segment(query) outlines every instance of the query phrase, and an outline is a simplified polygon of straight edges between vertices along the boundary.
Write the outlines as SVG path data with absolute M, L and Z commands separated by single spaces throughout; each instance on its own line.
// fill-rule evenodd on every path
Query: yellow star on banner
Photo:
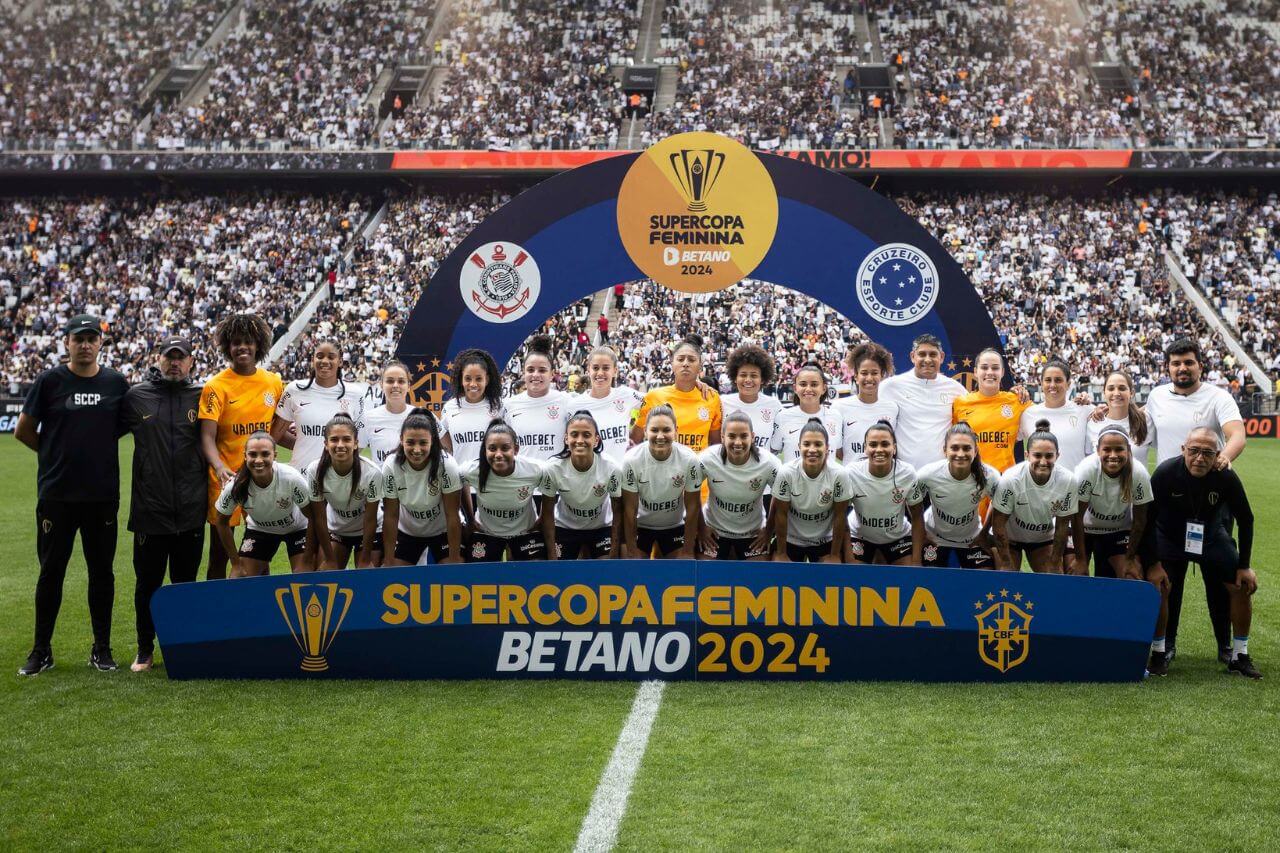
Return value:
M 975 605 L 975 609 L 980 609 L 982 605 L 980 601 L 979 602 L 975 602 L 974 607 Z
M 446 366 L 446 370 L 451 372 L 452 371 L 454 366 L 453 362 L 449 362 Z
M 1014 596 L 1014 600 L 1017 601 L 1021 601 L 1023 597 L 1021 593 L 1016 593 Z
M 972 364 L 972 359 L 967 357 L 962 360 L 962 364 L 966 367 L 970 367 Z
M 432 358 L 431 362 L 433 367 L 438 367 L 440 363 L 440 359 L 438 358 Z
M 420 372 L 426 369 L 425 363 L 419 362 L 416 366 L 417 370 Z
M 953 360 L 948 362 L 948 370 L 953 371 L 957 370 L 957 363 Z
M 1029 611 L 1030 610 L 1034 609 L 1034 603 L 1033 603 L 1029 601 L 1027 602 L 1026 603 L 1026 607 Z
M 1000 594 L 1002 598 L 1007 598 L 1008 594 L 1008 590 L 1006 589 L 1000 589 Z
M 994 596 L 995 597 L 993 593 L 988 593 L 987 592 L 986 597 L 988 601 L 994 600 Z

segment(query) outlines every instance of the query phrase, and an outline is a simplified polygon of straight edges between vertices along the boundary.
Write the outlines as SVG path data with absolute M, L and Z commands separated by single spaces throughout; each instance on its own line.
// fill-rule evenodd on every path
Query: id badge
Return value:
M 1186 553 L 1199 556 L 1203 554 L 1205 524 L 1187 521 L 1184 545 L 1184 549 Z

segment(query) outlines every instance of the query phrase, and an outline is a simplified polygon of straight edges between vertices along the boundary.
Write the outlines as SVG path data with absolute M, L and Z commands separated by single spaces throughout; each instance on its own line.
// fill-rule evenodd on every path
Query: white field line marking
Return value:
M 594 853 L 612 850 L 615 845 L 635 776 L 643 759 L 652 727 L 659 710 L 665 685 L 664 681 L 646 681 L 639 686 L 629 715 L 593 796 L 590 808 L 583 821 L 575 847 L 575 853 Z

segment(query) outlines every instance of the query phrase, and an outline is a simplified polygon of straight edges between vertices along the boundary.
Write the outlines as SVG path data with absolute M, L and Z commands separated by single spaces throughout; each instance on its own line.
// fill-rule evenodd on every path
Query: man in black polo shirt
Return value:
M 102 342 L 101 322 L 91 315 L 74 316 L 65 329 L 69 363 L 40 373 L 28 393 L 14 433 L 18 440 L 38 453 L 37 550 L 40 568 L 36 594 L 35 644 L 19 675 L 35 675 L 53 666 L 51 642 L 61 601 L 66 570 L 78 530 L 88 571 L 88 599 L 94 639 L 89 665 L 105 672 L 117 669 L 109 648 L 114 590 L 113 564 L 117 537 L 116 519 L 119 503 L 118 426 L 120 406 L 129 386 L 121 373 L 97 364 Z
M 203 554 L 204 528 L 207 511 L 207 464 L 201 450 L 200 425 L 197 415 L 202 387 L 191 380 L 191 342 L 175 336 L 161 341 L 156 347 L 157 361 L 144 381 L 130 388 L 121 409 L 122 429 L 134 435 L 133 474 L 128 528 L 134 535 L 135 604 L 138 650 L 130 669 L 138 673 L 152 668 L 155 632 L 150 612 L 150 599 L 163 583 L 167 570 L 173 583 L 195 581 Z
M 1209 427 L 1192 428 L 1182 446 L 1182 454 L 1162 462 L 1152 476 L 1155 513 L 1155 552 L 1171 580 L 1184 578 L 1190 562 L 1198 563 L 1207 582 L 1222 583 L 1229 596 L 1231 626 L 1233 633 L 1228 671 L 1257 680 L 1263 676 L 1249 658 L 1247 644 L 1252 615 L 1252 596 L 1257 588 L 1257 578 L 1250 565 L 1255 520 L 1240 478 L 1231 468 L 1218 469 L 1216 463 L 1223 446 L 1220 436 Z M 1231 537 L 1229 525 L 1233 517 L 1239 529 L 1239 546 Z M 1167 660 L 1154 662 L 1153 674 L 1167 672 Z

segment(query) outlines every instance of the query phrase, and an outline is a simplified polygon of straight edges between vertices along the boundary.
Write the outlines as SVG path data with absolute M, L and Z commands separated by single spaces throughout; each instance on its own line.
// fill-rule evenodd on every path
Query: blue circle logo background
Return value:
M 938 294 L 938 273 L 933 263 L 923 251 L 904 243 L 889 243 L 881 246 L 864 259 L 858 270 L 856 282 L 856 291 L 859 302 L 866 311 L 882 323 L 895 326 L 905 326 L 917 322 L 933 308 Z

